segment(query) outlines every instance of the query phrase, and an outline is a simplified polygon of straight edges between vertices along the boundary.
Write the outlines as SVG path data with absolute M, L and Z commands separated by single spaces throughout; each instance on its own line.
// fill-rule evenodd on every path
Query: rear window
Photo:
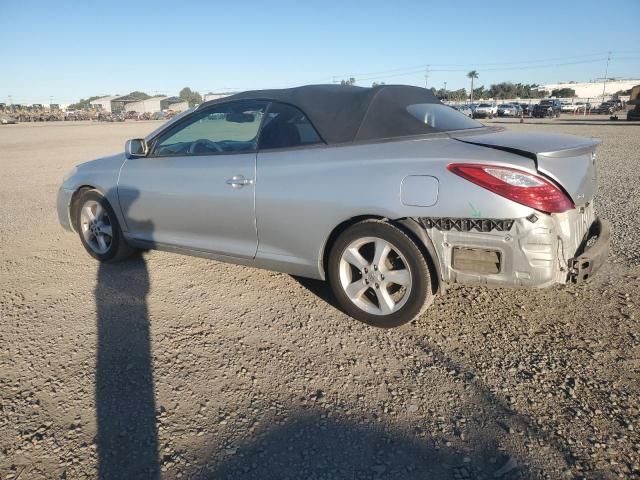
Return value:
M 482 124 L 453 109 L 441 104 L 429 103 L 422 103 L 420 104 L 413 104 L 406 107 L 407 110 L 413 117 L 427 125 L 436 131 L 462 130 L 482 127 Z

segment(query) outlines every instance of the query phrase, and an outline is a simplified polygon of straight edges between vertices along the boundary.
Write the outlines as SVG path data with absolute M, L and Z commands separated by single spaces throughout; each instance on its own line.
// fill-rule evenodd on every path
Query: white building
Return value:
M 162 105 L 163 101 L 170 97 L 164 96 L 158 96 L 126 104 L 126 111 L 133 111 L 139 113 L 151 113 L 158 112 L 163 110 Z
M 115 96 L 106 96 L 90 101 L 90 105 L 92 109 L 100 110 L 108 112 L 111 112 L 111 101 L 119 97 Z
M 165 97 L 162 101 L 162 110 L 171 110 L 176 112 L 180 112 L 185 111 L 189 109 L 189 105 L 186 101 L 179 97 Z
M 626 91 L 630 89 L 634 86 L 640 84 L 640 79 L 630 79 L 628 80 L 608 80 L 605 87 L 604 81 L 600 80 L 589 82 L 568 82 L 543 85 L 541 88 L 550 92 L 557 89 L 568 88 L 575 90 L 577 97 L 583 99 L 600 99 L 603 95 L 603 87 L 605 90 L 604 97 L 608 97 L 619 91 Z

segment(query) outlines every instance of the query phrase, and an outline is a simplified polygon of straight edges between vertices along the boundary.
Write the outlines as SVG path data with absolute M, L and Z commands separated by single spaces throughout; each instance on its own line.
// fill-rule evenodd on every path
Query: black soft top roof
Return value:
M 203 103 L 200 108 L 236 100 L 265 100 L 283 102 L 297 107 L 308 117 L 324 140 L 329 144 L 380 139 L 431 133 L 433 129 L 410 114 L 406 109 L 407 105 L 423 103 L 440 103 L 431 90 L 413 86 L 395 85 L 384 85 L 371 88 L 339 85 L 310 85 L 292 88 L 248 91 Z

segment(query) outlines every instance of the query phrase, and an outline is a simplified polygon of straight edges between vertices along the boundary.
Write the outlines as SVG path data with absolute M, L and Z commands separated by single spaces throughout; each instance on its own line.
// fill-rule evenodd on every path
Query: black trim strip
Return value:
M 511 229 L 515 221 L 514 219 L 489 219 L 467 218 L 430 217 L 429 217 L 419 217 L 417 221 L 426 229 L 434 228 L 438 230 L 445 231 L 455 230 L 463 232 L 467 232 L 474 230 L 481 232 L 489 232 L 496 231 L 505 232 Z

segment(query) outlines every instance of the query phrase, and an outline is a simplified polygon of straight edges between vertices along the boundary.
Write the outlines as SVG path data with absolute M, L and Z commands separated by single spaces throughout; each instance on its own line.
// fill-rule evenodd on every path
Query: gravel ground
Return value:
M 361 325 L 336 310 L 324 284 L 279 274 L 155 251 L 123 264 L 101 267 L 82 250 L 78 237 L 61 231 L 55 215 L 55 193 L 64 173 L 79 162 L 121 149 L 126 138 L 144 135 L 159 124 L 152 122 L 113 124 L 78 123 L 1 126 L 0 135 L 0 479 L 169 478 L 341 479 L 640 478 L 640 267 L 639 217 L 640 125 L 566 119 L 551 121 L 494 121 L 515 130 L 556 131 L 603 138 L 599 153 L 599 213 L 614 224 L 611 260 L 588 284 L 530 291 L 454 287 L 413 324 L 389 332 Z

